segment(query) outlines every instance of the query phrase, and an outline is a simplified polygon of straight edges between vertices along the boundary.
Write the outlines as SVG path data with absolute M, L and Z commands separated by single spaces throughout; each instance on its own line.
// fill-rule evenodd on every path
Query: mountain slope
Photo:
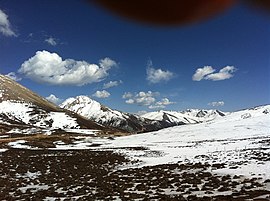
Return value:
M 152 120 L 156 120 L 169 124 L 173 126 L 177 125 L 192 124 L 208 121 L 212 120 L 216 118 L 225 116 L 225 113 L 221 112 L 217 110 L 204 110 L 190 109 L 192 110 L 180 111 L 182 112 L 170 111 L 164 111 L 150 112 L 143 115 L 142 116 L 143 118 L 147 118 Z
M 104 127 L 79 115 L 63 109 L 46 100 L 30 90 L 14 81 L 6 76 L 0 75 L 0 124 L 4 125 L 10 125 L 10 127 L 14 127 L 14 125 L 21 126 L 29 127 L 50 128 L 54 129 L 59 128 L 63 129 L 66 128 L 84 128 L 93 129 L 104 130 L 108 129 Z
M 193 109 L 189 109 L 187 110 L 179 112 L 185 114 L 186 114 L 186 115 L 198 118 L 203 118 L 205 120 L 209 120 L 214 119 L 218 117 L 222 117 L 226 115 L 227 114 L 218 110 L 209 110 Z
M 178 112 L 170 111 L 156 111 L 158 112 L 153 112 L 147 113 L 143 115 L 142 116 L 142 117 L 154 120 L 158 120 L 161 121 L 166 122 L 172 125 L 181 125 L 186 124 L 199 123 L 199 121 L 197 118 L 188 116 L 188 115 L 183 114 Z
M 86 96 L 76 96 L 78 97 L 66 99 L 60 106 L 61 107 L 79 114 L 85 117 L 103 125 L 109 126 L 122 129 L 131 132 L 144 132 L 156 130 L 170 126 L 158 121 L 146 119 L 142 117 L 135 115 L 114 110 L 102 105 L 96 101 Z

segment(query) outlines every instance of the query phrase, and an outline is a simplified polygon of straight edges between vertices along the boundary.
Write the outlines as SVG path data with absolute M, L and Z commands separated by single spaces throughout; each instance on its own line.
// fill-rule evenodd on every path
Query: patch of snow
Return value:
M 96 135 L 97 132 L 99 132 L 99 130 L 87 129 L 63 129 L 68 133 L 74 133 L 86 135 Z
M 16 177 L 19 178 L 35 179 L 39 177 L 41 174 L 41 172 L 40 171 L 36 172 L 32 172 L 28 171 L 24 174 L 20 174 L 16 173 Z
M 2 114 L 6 114 L 7 116 L 12 118 L 12 120 L 19 120 L 27 124 L 29 123 L 29 121 L 31 118 L 29 114 L 33 109 L 31 109 L 29 104 L 25 103 L 14 102 L 8 101 L 4 101 L 0 103 L 0 110 Z
M 24 140 L 16 140 L 18 141 L 9 142 L 8 145 L 13 148 L 22 149 L 31 149 L 31 146 L 27 145 L 25 145 L 26 141 Z
M 3 152 L 7 151 L 9 149 L 6 149 L 0 148 L 0 153 Z
M 103 145 L 108 143 L 106 138 L 90 137 L 80 137 L 82 136 L 75 138 L 77 140 L 71 144 L 66 144 L 61 142 L 63 141 L 57 141 L 59 142 L 55 143 L 56 147 L 54 148 L 50 148 L 48 149 L 55 150 L 75 150 L 92 149 L 98 147 L 103 144 Z
M 48 185 L 28 185 L 24 187 L 19 187 L 18 190 L 19 190 L 23 193 L 27 193 L 26 192 L 29 188 L 31 192 L 34 193 L 35 193 L 40 190 L 48 190 L 50 186 Z
M 53 121 L 52 126 L 52 128 L 79 128 L 79 126 L 77 122 L 76 123 L 76 119 L 69 116 L 64 113 L 60 112 L 50 112 L 49 118 L 48 116 L 46 119 L 47 120 L 51 120 Z

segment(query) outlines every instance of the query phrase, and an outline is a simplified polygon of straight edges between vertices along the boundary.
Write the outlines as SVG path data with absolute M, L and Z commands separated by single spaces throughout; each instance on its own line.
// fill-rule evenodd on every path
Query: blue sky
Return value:
M 109 107 L 128 112 L 163 110 L 183 110 L 189 108 L 219 109 L 225 111 L 232 111 L 253 106 L 270 103 L 270 17 L 247 7 L 243 5 L 237 5 L 223 14 L 202 23 L 175 27 L 158 27 L 130 22 L 83 1 L 43 1 L 39 0 L 29 1 L 1 0 L 0 5 L 0 73 L 12 75 L 19 79 L 20 83 L 44 97 L 50 97 L 59 103 L 69 97 L 80 95 L 87 95 Z

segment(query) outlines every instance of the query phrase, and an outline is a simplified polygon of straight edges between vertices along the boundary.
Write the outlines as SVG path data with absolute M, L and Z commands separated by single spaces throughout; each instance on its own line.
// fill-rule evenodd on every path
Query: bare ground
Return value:
M 125 165 L 138 162 L 136 161 L 130 161 L 124 157 L 111 151 L 69 150 L 60 151 L 43 149 L 37 150 L 9 149 L 8 151 L 0 153 L 0 200 L 48 200 L 51 198 L 58 200 L 164 200 L 246 200 L 250 199 L 255 200 L 270 200 L 270 191 L 266 190 L 263 186 L 268 185 L 270 181 L 258 182 L 260 178 L 249 179 L 238 175 L 215 175 L 210 170 L 224 167 L 225 164 L 216 164 L 212 166 L 205 164 L 198 163 L 194 164 L 169 164 L 139 168 L 130 168 L 122 169 Z

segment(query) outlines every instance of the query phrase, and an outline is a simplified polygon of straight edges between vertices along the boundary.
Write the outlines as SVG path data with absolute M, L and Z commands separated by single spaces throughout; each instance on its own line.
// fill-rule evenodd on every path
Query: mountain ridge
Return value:
M 63 108 L 79 114 L 94 121 L 103 125 L 109 126 L 122 129 L 131 132 L 146 132 L 160 129 L 166 127 L 166 125 L 163 125 L 162 122 L 145 119 L 139 116 L 133 114 L 127 113 L 112 109 L 103 105 L 87 96 L 80 95 L 82 96 L 72 97 L 67 99 L 59 106 Z
M 129 132 L 145 132 L 157 130 L 173 126 L 198 123 L 205 121 L 206 119 L 210 120 L 223 115 L 224 117 L 225 113 L 215 110 L 198 110 L 194 116 L 193 114 L 195 110 L 177 112 L 175 111 L 164 111 L 150 112 L 140 116 L 115 110 L 103 105 L 87 96 L 81 95 L 82 96 L 71 97 L 66 100 L 59 106 L 63 108 L 79 114 L 85 117 L 103 125 L 110 126 L 123 129 Z

